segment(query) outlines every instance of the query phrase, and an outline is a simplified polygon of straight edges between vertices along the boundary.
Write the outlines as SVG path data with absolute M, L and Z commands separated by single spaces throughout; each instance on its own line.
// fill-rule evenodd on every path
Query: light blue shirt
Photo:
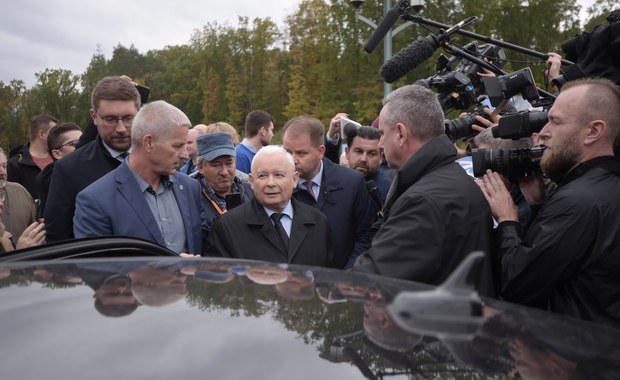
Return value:
M 188 248 L 183 219 L 175 196 L 172 188 L 174 180 L 171 176 L 169 179 L 172 185 L 166 186 L 161 182 L 155 195 L 148 190 L 151 186 L 135 172 L 127 161 L 127 164 L 134 176 L 138 184 L 141 191 L 144 195 L 148 205 L 156 221 L 167 248 L 177 253 L 187 252 Z

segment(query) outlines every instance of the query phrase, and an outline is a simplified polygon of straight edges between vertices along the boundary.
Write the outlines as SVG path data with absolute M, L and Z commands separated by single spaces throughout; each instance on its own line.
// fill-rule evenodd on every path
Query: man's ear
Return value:
M 400 144 L 402 144 L 408 140 L 409 135 L 407 127 L 403 124 L 401 123 L 397 123 L 395 127 L 396 131 L 396 135 Z
M 59 151 L 58 149 L 52 149 L 52 156 L 53 156 L 55 160 L 57 160 L 61 158 L 62 158 L 62 156 Z
M 94 124 L 96 125 L 95 118 L 96 120 L 96 112 L 95 110 L 91 108 L 89 112 Z
M 323 158 L 326 148 L 324 144 L 321 144 L 318 149 L 319 153 L 321 158 Z
M 589 145 L 603 138 L 606 130 L 607 126 L 605 122 L 601 120 L 594 120 L 589 122 L 587 127 L 587 131 L 584 142 L 585 145 Z
M 146 134 L 142 139 L 143 146 L 146 151 L 148 152 L 152 151 L 155 140 L 151 134 Z
M 295 170 L 294 172 L 293 170 L 293 175 L 294 187 L 296 187 L 298 183 L 299 179 L 299 172 Z

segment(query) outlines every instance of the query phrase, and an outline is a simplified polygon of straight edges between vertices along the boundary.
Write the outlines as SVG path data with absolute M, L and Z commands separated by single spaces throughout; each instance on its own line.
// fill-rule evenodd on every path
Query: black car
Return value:
M 344 379 L 440 379 L 522 378 L 527 379 L 620 379 L 620 334 L 617 330 L 499 301 L 479 298 L 469 282 L 479 257 L 475 253 L 439 288 L 411 282 L 336 270 L 252 261 L 180 258 L 163 248 L 136 239 L 109 238 L 80 240 L 25 250 L 0 258 L 0 366 L 3 379 Z

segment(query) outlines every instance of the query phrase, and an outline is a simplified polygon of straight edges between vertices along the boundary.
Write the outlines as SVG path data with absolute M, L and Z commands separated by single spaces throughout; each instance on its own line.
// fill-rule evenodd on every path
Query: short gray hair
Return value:
M 275 145 L 269 145 L 263 147 L 257 152 L 252 161 L 251 168 L 251 172 L 255 171 L 254 170 L 254 163 L 256 159 L 262 156 L 273 155 L 278 154 L 282 154 L 284 155 L 289 166 L 291 167 L 292 171 L 295 171 L 295 165 L 294 160 L 291 154 L 286 151 L 283 147 Z
M 402 123 L 416 136 L 423 141 L 427 141 L 444 133 L 445 132 L 444 115 L 436 93 L 428 89 L 418 85 L 408 85 L 399 88 L 386 96 L 383 101 L 383 105 L 388 107 L 382 118 L 383 123 L 392 128 L 398 123 Z
M 188 129 L 191 128 L 191 123 L 188 117 L 178 108 L 162 100 L 145 104 L 138 112 L 133 121 L 131 132 L 131 137 L 132 145 L 136 146 L 140 146 L 145 135 L 150 134 L 156 139 L 160 139 L 173 136 L 173 126 L 186 126 Z
M 532 139 L 529 137 L 518 139 L 517 140 L 497 138 L 493 137 L 491 128 L 487 128 L 475 136 L 473 140 L 475 147 L 479 147 L 481 143 L 488 145 L 493 149 L 499 149 L 504 150 L 529 148 L 533 146 Z

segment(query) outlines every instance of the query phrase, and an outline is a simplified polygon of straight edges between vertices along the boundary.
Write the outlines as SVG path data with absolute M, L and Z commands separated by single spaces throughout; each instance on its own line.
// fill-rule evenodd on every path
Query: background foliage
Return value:
M 336 112 L 346 112 L 366 126 L 374 120 L 380 110 L 384 84 L 377 72 L 383 61 L 381 44 L 371 55 L 361 49 L 373 31 L 365 24 L 356 21 L 353 10 L 347 0 L 303 0 L 281 27 L 269 19 L 239 17 L 237 25 L 209 23 L 191 37 L 190 43 L 141 53 L 134 47 L 116 46 L 109 60 L 98 48 L 85 72 L 77 74 L 61 69 L 47 69 L 36 74 L 36 84 L 27 89 L 23 81 L 0 82 L 0 145 L 6 149 L 26 142 L 29 122 L 33 116 L 43 113 L 54 115 L 61 121 L 75 121 L 84 128 L 87 122 L 91 91 L 98 80 L 107 75 L 126 75 L 151 88 L 150 100 L 165 99 L 185 111 L 194 124 L 225 121 L 237 127 L 242 135 L 244 116 L 253 109 L 264 109 L 275 117 L 278 130 L 289 118 L 302 114 L 316 116 L 326 124 Z M 446 24 L 453 24 L 473 15 L 479 17 L 467 30 L 542 52 L 558 51 L 562 42 L 580 32 L 579 7 L 576 0 L 438 0 L 427 1 L 422 16 Z M 505 69 L 510 72 L 526 66 L 531 66 L 540 85 L 544 61 L 506 50 L 509 59 L 513 60 Z M 585 30 L 606 22 L 605 17 L 615 7 L 612 0 L 598 0 L 588 11 L 589 19 L 582 21 Z M 407 28 L 393 38 L 394 53 L 416 39 L 435 31 L 421 26 Z M 434 74 L 435 58 L 418 67 L 394 84 L 394 88 Z M 383 3 L 367 1 L 361 9 L 361 14 L 379 23 L 383 14 Z M 452 42 L 461 45 L 471 41 L 457 35 Z

